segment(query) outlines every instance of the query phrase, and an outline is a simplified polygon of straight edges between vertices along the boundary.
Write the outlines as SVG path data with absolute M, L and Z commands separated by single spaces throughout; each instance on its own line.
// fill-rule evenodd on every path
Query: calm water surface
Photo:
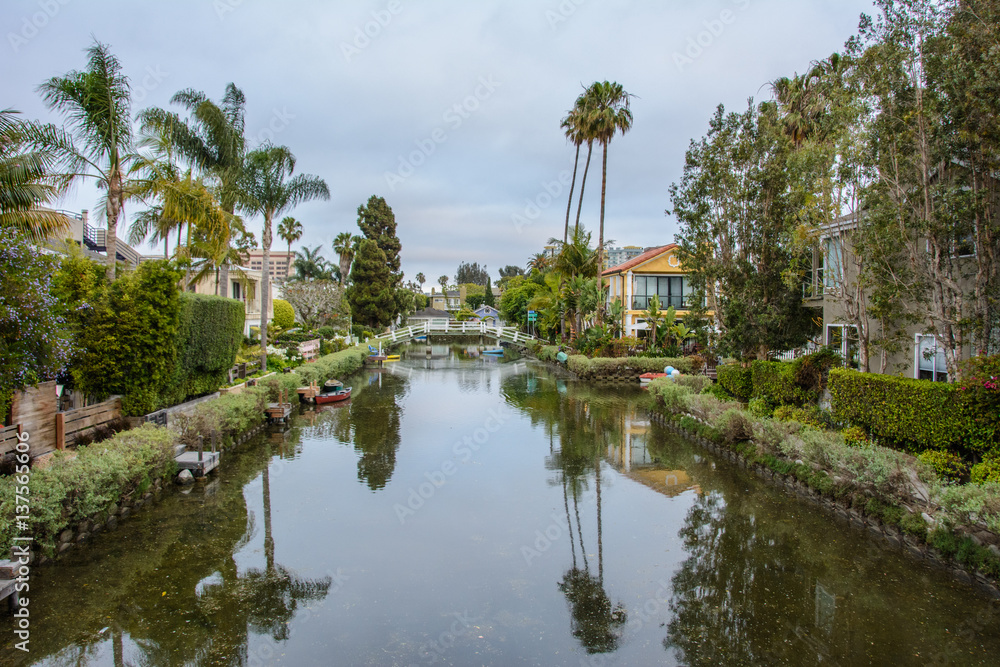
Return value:
M 941 573 L 915 564 L 647 421 L 642 392 L 622 387 L 597 388 L 567 380 L 534 363 L 470 356 L 464 350 L 436 347 L 431 358 L 415 347 L 403 362 L 352 377 L 353 397 L 348 404 L 303 411 L 288 431 L 270 434 L 227 458 L 217 477 L 186 492 L 175 491 L 80 551 L 33 573 L 31 654 L 15 658 L 8 629 L 1 657 L 9 663 L 52 665 L 535 665 L 1000 664 L 1000 613 L 985 598 Z

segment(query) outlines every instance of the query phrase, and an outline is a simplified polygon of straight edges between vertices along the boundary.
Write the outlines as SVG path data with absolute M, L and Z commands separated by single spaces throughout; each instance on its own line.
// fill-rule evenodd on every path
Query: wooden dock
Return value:
M 221 456 L 221 452 L 188 452 L 186 451 L 175 458 L 179 470 L 189 470 L 195 478 L 203 477 L 210 472 L 219 466 Z
M 267 416 L 270 423 L 283 422 L 287 422 L 292 414 L 293 406 L 288 399 L 288 393 L 286 389 L 285 391 L 279 391 L 278 403 L 269 403 L 266 409 Z

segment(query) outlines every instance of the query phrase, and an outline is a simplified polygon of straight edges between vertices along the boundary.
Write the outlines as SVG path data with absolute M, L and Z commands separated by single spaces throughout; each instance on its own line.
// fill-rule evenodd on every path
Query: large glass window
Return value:
M 944 353 L 937 344 L 935 337 L 931 335 L 917 335 L 917 378 L 922 379 L 944 382 L 948 381 L 947 367 Z
M 659 297 L 660 307 L 665 310 L 671 306 L 678 310 L 687 309 L 686 279 L 680 276 L 637 276 L 635 282 L 632 310 L 648 310 L 650 298 L 655 295 Z

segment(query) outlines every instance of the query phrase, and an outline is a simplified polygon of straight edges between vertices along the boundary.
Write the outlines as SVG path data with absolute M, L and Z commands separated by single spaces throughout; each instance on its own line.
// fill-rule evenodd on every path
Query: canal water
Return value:
M 31 599 L 31 653 L 16 657 L 9 618 L 1 662 L 48 665 L 814 665 L 999 664 L 1000 610 L 972 589 L 878 544 L 650 422 L 639 389 L 577 383 L 533 362 L 499 360 L 461 348 L 410 348 L 404 361 L 347 378 L 354 391 L 350 403 L 303 410 L 285 432 L 272 432 L 229 456 L 212 481 L 166 497 L 58 563 L 35 570 Z

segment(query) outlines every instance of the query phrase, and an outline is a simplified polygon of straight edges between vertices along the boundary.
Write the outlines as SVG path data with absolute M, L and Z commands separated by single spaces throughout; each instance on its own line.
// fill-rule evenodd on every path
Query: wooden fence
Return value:
M 94 429 L 120 417 L 122 413 L 121 397 L 114 397 L 108 401 L 78 409 L 56 414 L 56 440 L 55 445 L 56 449 L 64 449 L 67 442 L 71 445 L 78 436 L 85 435 Z
M 56 408 L 56 393 L 54 383 L 50 388 L 44 385 L 17 395 L 15 399 L 14 425 L 0 428 L 0 457 L 13 452 L 18 442 L 17 436 L 19 432 L 28 432 L 31 457 L 37 457 L 72 444 L 77 436 L 85 434 L 117 418 L 122 416 L 121 397 L 115 397 L 105 402 L 66 412 L 58 412 Z

